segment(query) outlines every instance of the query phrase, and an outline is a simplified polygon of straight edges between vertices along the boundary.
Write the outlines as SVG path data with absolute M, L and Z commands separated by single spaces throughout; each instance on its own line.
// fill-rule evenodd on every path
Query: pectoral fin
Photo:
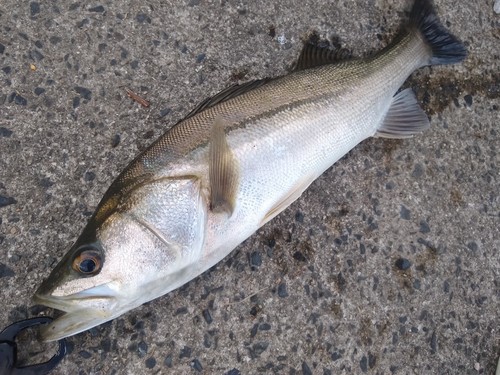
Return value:
M 272 219 L 296 200 L 300 197 L 303 192 L 304 192 L 314 179 L 314 178 L 310 176 L 306 176 L 299 181 L 288 191 L 286 195 L 271 208 L 264 217 L 261 222 L 261 225 L 263 225 Z
M 235 205 L 236 195 L 238 184 L 238 167 L 237 162 L 227 142 L 225 131 L 224 120 L 218 117 L 215 121 L 212 131 L 209 149 L 209 169 L 210 191 L 210 207 L 213 212 L 225 212 L 232 215 Z

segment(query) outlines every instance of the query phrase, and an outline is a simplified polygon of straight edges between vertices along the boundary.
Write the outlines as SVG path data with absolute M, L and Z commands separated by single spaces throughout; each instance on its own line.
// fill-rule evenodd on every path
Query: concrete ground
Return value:
M 436 0 L 439 17 L 466 45 L 470 55 L 462 65 L 421 69 L 409 81 L 431 119 L 431 129 L 421 136 L 402 141 L 371 139 L 362 143 L 316 181 L 297 202 L 255 234 L 216 267 L 176 291 L 132 311 L 118 319 L 69 339 L 70 353 L 52 374 L 364 374 L 493 374 L 500 352 L 500 242 L 498 229 L 500 222 L 500 100 L 500 16 L 493 13 L 493 0 L 463 2 Z M 286 73 L 299 53 L 303 41 L 314 30 L 323 38 L 333 38 L 361 57 L 384 46 L 396 31 L 410 4 L 393 0 L 347 1 L 298 0 L 263 2 L 244 0 L 123 1 L 69 2 L 59 0 L 24 2 L 4 0 L 0 4 L 0 280 L 3 307 L 0 311 L 0 328 L 22 318 L 53 313 L 50 309 L 33 306 L 30 296 L 80 233 L 109 184 L 134 156 L 190 111 L 199 101 L 234 83 Z M 22 336 L 19 343 L 22 358 L 40 359 L 42 350 L 54 350 L 54 344 L 37 344 Z M 151 102 L 147 109 L 126 96 L 126 86 Z

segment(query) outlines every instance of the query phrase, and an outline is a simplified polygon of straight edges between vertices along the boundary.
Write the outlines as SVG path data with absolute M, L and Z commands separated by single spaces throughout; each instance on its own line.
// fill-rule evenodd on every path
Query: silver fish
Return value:
M 48 342 L 78 333 L 115 318 L 133 308 L 176 289 L 219 262 L 244 240 L 296 200 L 317 177 L 364 139 L 374 136 L 397 138 L 411 137 L 429 127 L 429 122 L 410 89 L 397 91 L 411 73 L 422 66 L 461 62 L 466 56 L 465 47 L 440 24 L 429 0 L 416 0 L 408 24 L 389 46 L 369 58 L 337 61 L 334 52 L 307 45 L 299 59 L 299 69 L 285 76 L 234 86 L 204 102 L 186 118 L 167 132 L 129 165 L 111 185 L 79 238 L 35 293 L 35 302 L 67 312 L 43 329 L 42 336 Z

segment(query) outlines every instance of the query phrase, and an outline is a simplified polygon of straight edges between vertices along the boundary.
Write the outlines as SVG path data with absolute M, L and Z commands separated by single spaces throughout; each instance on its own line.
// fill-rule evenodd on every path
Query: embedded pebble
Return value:
M 147 354 L 148 350 L 148 345 L 144 341 L 140 341 L 137 348 L 138 349 L 138 353 L 139 357 L 143 357 Z
M 200 372 L 204 369 L 203 368 L 199 360 L 195 358 L 191 363 L 191 367 L 195 370 L 199 372 Z
M 0 278 L 6 277 L 10 277 L 15 276 L 15 274 L 13 270 L 6 265 L 2 263 L 0 263 Z
M 92 12 L 101 13 L 105 11 L 105 8 L 101 5 L 97 6 L 87 9 L 90 11 L 88 12 Z
M 58 36 L 52 36 L 49 38 L 49 42 L 53 45 L 57 45 L 60 41 L 61 43 L 62 38 Z
M 192 351 L 192 349 L 190 347 L 186 346 L 185 345 L 183 349 L 181 349 L 179 356 L 180 359 L 184 358 L 188 358 L 191 357 Z
M 114 148 L 118 146 L 121 140 L 121 138 L 120 134 L 115 134 L 113 138 L 111 143 L 111 147 Z
M 206 57 L 207 56 L 203 53 L 202 53 L 198 55 L 197 54 L 196 61 L 197 63 L 201 63 L 204 62 L 204 61 Z
M 17 93 L 14 97 L 14 100 L 15 104 L 25 106 L 27 105 L 27 99 L 18 94 Z
M 155 367 L 156 363 L 156 359 L 153 357 L 149 357 L 145 362 L 146 367 L 149 369 L 151 369 Z
M 167 108 L 162 109 L 160 112 L 160 118 L 164 117 L 165 116 L 171 112 L 171 109 L 167 107 Z
M 305 362 L 306 361 L 302 362 L 302 367 L 301 365 L 302 370 L 302 374 L 305 375 L 312 375 L 312 372 L 307 363 Z
M 204 309 L 202 313 L 203 317 L 207 324 L 211 324 L 213 321 L 213 319 L 211 315 L 209 310 L 208 309 Z
M 164 365 L 170 368 L 173 366 L 173 362 L 172 355 L 170 354 L 166 356 L 164 360 Z
M 400 258 L 396 260 L 395 265 L 398 269 L 402 270 L 406 270 L 410 268 L 411 267 L 411 263 L 408 259 L 404 258 Z
M 79 95 L 85 99 L 90 100 L 92 95 L 92 91 L 84 87 L 79 86 L 75 86 L 74 89 Z
M 424 174 L 424 166 L 423 168 L 422 164 L 416 164 L 412 173 L 412 175 L 413 177 L 418 179 L 419 178 Z
M 15 204 L 17 203 L 17 200 L 12 197 L 8 197 L 0 195 L 0 207 L 4 207 L 8 205 Z
M 31 2 L 30 4 L 30 8 L 31 16 L 34 16 L 40 13 L 40 4 L 37 2 Z
M 7 138 L 11 136 L 13 132 L 13 131 L 4 127 L 0 127 L 0 137 L 5 137 Z
M 430 228 L 427 222 L 423 220 L 421 221 L 420 222 L 420 227 L 419 231 L 422 233 L 428 233 L 430 232 Z
M 35 95 L 39 96 L 45 92 L 46 91 L 45 89 L 40 87 L 36 87 L 34 90 Z
M 360 361 L 360 367 L 362 372 L 365 373 L 368 371 L 368 360 L 366 356 L 363 356 Z
M 278 287 L 278 296 L 282 298 L 288 297 L 289 293 L 288 295 L 287 287 L 285 283 L 280 283 Z
M 250 265 L 252 269 L 253 270 L 257 269 L 262 263 L 262 258 L 259 251 L 255 251 L 250 254 Z
M 94 180 L 96 176 L 94 172 L 90 171 L 86 171 L 88 172 L 85 172 L 84 176 L 84 180 L 88 182 L 89 182 Z
M 81 350 L 78 354 L 83 358 L 86 359 L 91 358 L 92 354 L 85 350 Z
M 471 107 L 473 103 L 473 97 L 470 95 L 465 95 L 464 98 L 465 102 L 468 107 Z
M 136 21 L 140 23 L 145 23 L 143 22 L 151 23 L 151 18 L 145 14 L 143 13 L 138 13 L 136 16 Z
M 401 205 L 400 214 L 400 216 L 402 219 L 409 220 L 411 219 L 411 211 L 408 209 L 403 205 Z

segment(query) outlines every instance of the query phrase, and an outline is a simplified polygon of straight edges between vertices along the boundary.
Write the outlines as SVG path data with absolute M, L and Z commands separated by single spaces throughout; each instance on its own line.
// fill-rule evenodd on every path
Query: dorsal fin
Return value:
M 202 111 L 206 109 L 214 106 L 222 102 L 226 101 L 263 85 L 267 83 L 273 79 L 270 78 L 266 78 L 262 79 L 250 81 L 242 84 L 236 84 L 231 86 L 227 88 L 215 95 L 206 99 L 200 103 L 187 115 L 185 119 L 193 116 Z
M 345 60 L 351 57 L 351 52 L 344 48 L 326 47 L 319 46 L 310 42 L 306 42 L 302 51 L 293 70 L 302 70 L 334 63 L 343 60 Z

